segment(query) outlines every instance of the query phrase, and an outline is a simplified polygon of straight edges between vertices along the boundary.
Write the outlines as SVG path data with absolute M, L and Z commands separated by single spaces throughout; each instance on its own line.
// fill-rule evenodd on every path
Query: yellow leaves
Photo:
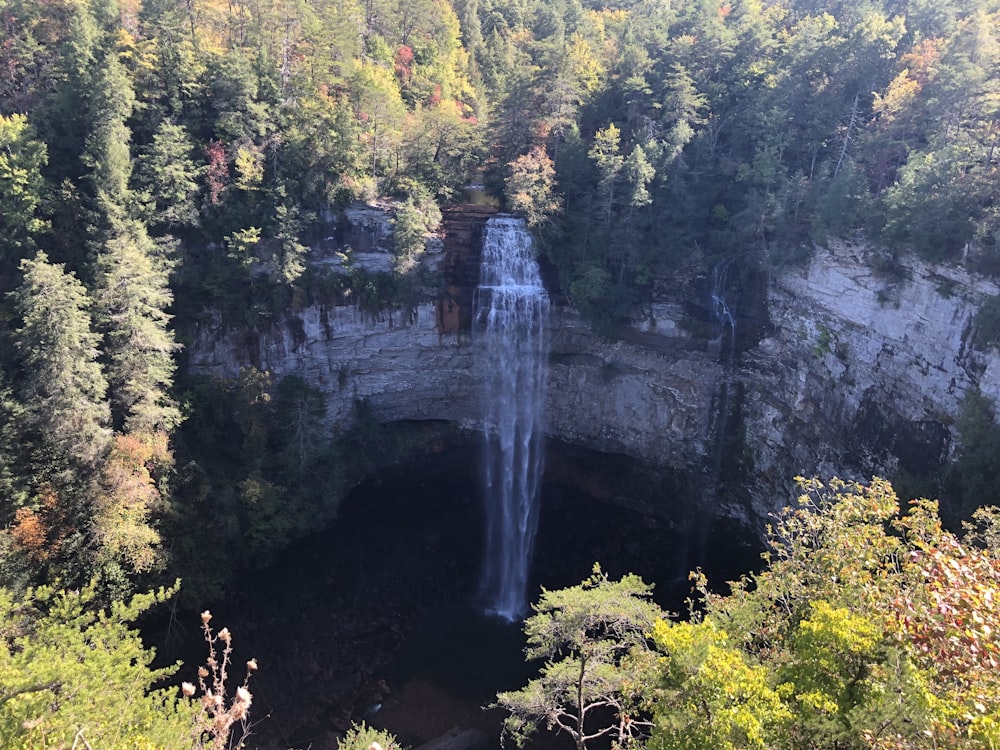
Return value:
M 915 101 L 921 87 L 918 81 L 910 77 L 910 69 L 904 69 L 890 82 L 883 95 L 876 92 L 874 96 L 873 111 L 880 117 L 894 119 Z
M 547 153 L 543 145 L 536 145 L 527 153 L 517 158 L 508 165 L 510 173 L 505 186 L 508 204 L 513 211 L 524 216 L 529 226 L 536 226 L 559 209 L 560 201 L 554 191 L 555 185 L 555 165 Z
M 838 710 L 838 704 L 828 695 L 819 691 L 813 691 L 805 691 L 797 693 L 795 697 L 797 701 L 812 710 L 832 715 L 836 714 Z
M 880 641 L 881 633 L 876 624 L 865 617 L 854 614 L 844 607 L 834 608 L 824 600 L 808 602 L 812 615 L 799 624 L 799 643 L 810 648 L 821 647 L 829 657 L 840 661 L 846 656 L 868 656 L 872 654 Z
M 262 150 L 253 144 L 237 146 L 234 161 L 234 165 L 236 173 L 235 185 L 240 189 L 248 191 L 259 190 L 262 186 L 264 175 L 264 155 Z
M 779 694 L 769 686 L 767 670 L 761 666 L 751 664 L 741 650 L 731 645 L 726 633 L 709 620 L 694 624 L 689 622 L 669 624 L 662 620 L 654 624 L 652 636 L 658 648 L 666 654 L 659 660 L 665 689 L 659 696 L 656 708 L 658 729 L 650 746 L 661 748 L 765 748 L 772 731 L 789 717 L 789 713 Z
M 621 37 L 631 17 L 629 10 L 622 8 L 604 8 L 597 10 L 590 9 L 586 11 L 586 17 L 591 35 L 603 43 L 606 51 L 615 50 L 615 40 Z
M 131 569 L 137 572 L 147 572 L 156 568 L 162 563 L 159 534 L 151 525 L 152 516 L 163 502 L 152 472 L 171 461 L 166 434 L 156 433 L 134 433 L 116 436 L 102 472 L 101 480 L 102 492 L 96 501 L 92 523 L 95 536 L 106 554 L 126 562 Z
M 593 48 L 589 41 L 578 33 L 572 35 L 567 45 L 566 53 L 572 76 L 576 79 L 587 94 L 591 94 L 600 87 L 602 77 L 606 71 L 605 67 L 596 56 Z

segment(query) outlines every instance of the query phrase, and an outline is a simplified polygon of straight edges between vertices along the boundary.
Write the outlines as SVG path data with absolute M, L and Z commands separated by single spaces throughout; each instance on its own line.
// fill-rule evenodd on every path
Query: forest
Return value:
M 189 740 L 190 715 L 200 705 L 214 727 L 191 741 L 225 743 L 250 704 L 246 684 L 231 706 L 150 689 L 163 679 L 126 626 L 181 579 L 189 607 L 224 589 L 236 571 L 265 562 L 314 525 L 334 518 L 338 499 L 372 466 L 381 428 L 360 403 L 353 429 L 333 440 L 302 442 L 323 414 L 322 400 L 307 384 L 248 369 L 232 383 L 195 377 L 178 366 L 190 328 L 210 310 L 254 327 L 278 311 L 324 297 L 376 305 L 407 298 L 416 284 L 412 260 L 470 182 L 526 221 L 557 278 L 558 293 L 602 331 L 638 313 L 660 278 L 679 266 L 751 255 L 773 269 L 801 262 L 830 238 L 862 238 L 877 245 L 886 271 L 908 252 L 1000 278 L 1000 3 L 993 0 L 124 0 L 0 0 L 0 628 L 0 736 L 7 747 L 179 747 Z M 693 625 L 649 631 L 662 656 L 655 707 L 677 691 L 719 721 L 688 732 L 657 707 L 651 747 L 776 747 L 801 745 L 813 730 L 787 722 L 807 702 L 828 724 L 809 747 L 998 747 L 1000 699 L 996 684 L 996 529 L 971 544 L 917 527 L 919 516 L 907 516 L 853 574 L 923 579 L 918 617 L 900 614 L 906 649 L 864 617 L 891 598 L 845 601 L 821 579 L 786 572 L 774 594 L 766 576 L 722 601 L 707 593 Z M 398 257 L 392 273 L 327 276 L 305 263 L 311 247 L 328 235 L 339 210 L 356 201 L 389 202 Z M 130 727 L 102 725 L 93 714 L 66 712 L 79 692 L 134 697 Z M 919 716 L 908 727 L 854 722 L 854 707 L 895 690 Z M 67 645 L 108 659 L 54 675 L 34 668 Z M 993 301 L 977 334 L 985 345 L 1000 343 L 1000 302 Z M 723 684 L 703 683 L 694 657 L 711 660 Z M 797 679 L 814 686 L 791 707 L 783 686 Z M 722 695 L 746 697 L 734 715 L 714 713 Z M 993 467 L 999 438 L 986 428 L 983 459 Z M 206 640 L 222 654 L 230 642 L 205 621 Z M 206 672 L 202 698 L 224 677 Z M 940 674 L 950 680 L 947 695 L 931 687 Z M 935 666 L 925 659 L 933 647 L 948 657 Z

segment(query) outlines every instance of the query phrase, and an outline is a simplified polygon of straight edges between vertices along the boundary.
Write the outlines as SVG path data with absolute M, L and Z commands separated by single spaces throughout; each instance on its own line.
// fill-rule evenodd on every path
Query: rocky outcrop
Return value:
M 716 356 L 705 348 L 684 347 L 685 338 L 658 336 L 636 341 L 620 340 L 610 341 L 598 336 L 569 308 L 560 308 L 553 313 L 549 393 L 546 405 L 550 433 L 562 440 L 606 452 L 626 454 L 654 464 L 691 468 L 701 464 L 707 453 L 713 418 L 711 405 L 717 385 L 725 373 Z
M 744 417 L 748 444 L 758 468 L 789 467 L 800 473 L 894 473 L 898 468 L 920 477 L 942 465 L 954 448 L 952 426 L 965 394 L 974 387 L 995 400 L 1000 399 L 1000 359 L 996 352 L 979 352 L 970 345 L 971 321 L 983 299 L 998 292 L 995 284 L 954 267 L 932 266 L 915 259 L 895 263 L 882 272 L 875 271 L 871 248 L 834 242 L 829 248 L 817 248 L 808 266 L 774 276 L 768 292 L 768 309 L 774 327 L 741 361 L 739 377 L 749 388 Z
M 725 288 L 736 322 L 727 340 L 711 316 L 709 280 L 666 285 L 646 317 L 612 341 L 596 335 L 571 309 L 555 309 L 552 316 L 550 384 L 547 402 L 547 432 L 565 443 L 636 457 L 650 464 L 689 472 L 710 499 L 738 516 L 750 508 L 759 516 L 788 502 L 790 477 L 796 474 L 887 475 L 900 467 L 918 475 L 946 460 L 954 448 L 954 419 L 964 394 L 974 387 L 1000 402 L 1000 355 L 971 348 L 970 321 L 984 297 L 998 293 L 995 284 L 957 269 L 909 261 L 876 273 L 869 249 L 843 244 L 817 250 L 806 266 L 772 275 L 741 273 Z M 481 362 L 469 332 L 481 230 L 490 210 L 456 208 L 445 212 L 442 235 L 431 239 L 421 260 L 423 270 L 437 280 L 436 293 L 408 307 L 366 311 L 350 304 L 314 304 L 250 333 L 213 316 L 202 322 L 187 353 L 192 369 L 230 378 L 248 363 L 279 377 L 296 373 L 326 394 L 330 424 L 344 427 L 357 400 L 364 399 L 380 421 L 443 419 L 477 431 L 480 427 Z M 377 271 L 393 267 L 385 210 L 355 207 L 342 234 L 352 262 Z M 741 492 L 716 493 L 713 488 L 726 470 L 739 475 Z M 312 262 L 334 266 L 344 262 L 336 247 L 319 251 Z
M 326 396 L 328 423 L 335 429 L 348 426 L 356 401 L 366 401 L 377 419 L 387 422 L 406 420 L 444 420 L 469 425 L 476 421 L 479 383 L 468 330 L 472 300 L 469 276 L 478 272 L 478 243 L 482 225 L 494 210 L 472 207 L 467 211 L 447 210 L 440 234 L 429 237 L 414 276 L 436 280 L 434 287 L 417 302 L 408 306 L 387 305 L 376 310 L 335 300 L 289 311 L 283 318 L 260 325 L 252 332 L 213 313 L 196 325 L 187 354 L 190 367 L 198 372 L 222 378 L 234 378 L 245 365 L 269 372 L 277 380 L 289 375 L 299 376 Z M 392 273 L 394 259 L 390 206 L 355 205 L 344 211 L 337 235 L 313 251 L 309 263 L 337 272 L 359 269 L 369 273 Z
M 479 265 L 481 256 L 483 225 L 497 211 L 493 207 L 477 205 L 450 206 L 442 210 L 441 234 L 443 243 L 444 261 L 441 266 L 442 289 L 436 299 L 437 323 L 439 332 L 460 337 L 467 334 L 471 327 L 474 299 L 474 290 L 478 282 Z

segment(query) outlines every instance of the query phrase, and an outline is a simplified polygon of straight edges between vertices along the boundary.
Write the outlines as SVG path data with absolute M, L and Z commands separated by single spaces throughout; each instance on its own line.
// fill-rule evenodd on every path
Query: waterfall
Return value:
M 736 322 L 728 306 L 726 295 L 726 288 L 731 260 L 727 259 L 715 265 L 712 271 L 712 283 L 710 292 L 712 307 L 712 314 L 718 326 L 718 333 L 716 341 L 721 355 L 726 341 L 727 327 L 729 334 L 728 343 L 724 356 L 724 364 L 731 364 L 735 354 Z
M 695 511 L 685 520 L 686 532 L 677 548 L 678 583 L 685 581 L 690 570 L 704 563 L 711 521 L 712 509 L 717 503 L 727 442 L 734 387 L 732 380 L 736 353 L 736 318 L 729 306 L 727 295 L 728 276 L 732 260 L 726 259 L 716 264 L 712 269 L 709 292 L 710 311 L 715 325 L 714 338 L 709 341 L 709 350 L 716 352 L 723 370 L 712 398 L 709 433 L 710 451 L 707 457 L 705 495 L 701 504 L 702 512 Z
M 717 418 L 715 425 L 715 439 L 712 452 L 712 461 L 709 492 L 714 496 L 718 488 L 729 421 L 731 378 L 731 372 L 735 357 L 736 333 L 736 321 L 728 305 L 726 291 L 731 260 L 727 259 L 713 266 L 712 275 L 712 284 L 710 292 L 713 316 L 718 327 L 717 337 L 713 343 L 718 347 L 720 361 L 725 369 L 715 397 Z
M 512 621 L 527 613 L 527 578 L 538 518 L 538 500 L 543 459 L 543 411 L 547 374 L 549 301 L 540 278 L 530 236 L 522 220 L 509 217 L 493 217 L 485 225 L 480 283 L 476 293 L 474 334 L 480 349 L 485 372 L 483 401 L 485 438 L 483 465 L 486 529 L 481 591 L 486 611 Z

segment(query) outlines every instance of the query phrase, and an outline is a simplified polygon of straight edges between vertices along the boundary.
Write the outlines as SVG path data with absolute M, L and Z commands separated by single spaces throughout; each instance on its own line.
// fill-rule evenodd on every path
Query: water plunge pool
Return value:
M 269 568 L 245 575 L 234 598 L 211 607 L 218 622 L 234 631 L 238 659 L 256 657 L 261 668 L 253 684 L 257 724 L 253 736 L 259 748 L 335 748 L 338 735 L 357 719 L 388 729 L 413 748 L 458 726 L 480 732 L 479 748 L 496 748 L 502 714 L 482 711 L 497 691 L 519 687 L 533 674 L 534 665 L 524 664 L 520 626 L 481 615 L 476 602 L 483 545 L 483 508 L 478 445 L 470 444 L 372 478 L 349 494 L 334 525 L 298 543 Z M 756 542 L 730 522 L 680 510 L 697 505 L 697 499 L 683 497 L 637 463 L 619 456 L 606 456 L 550 442 L 535 549 L 529 580 L 529 599 L 536 600 L 540 585 L 551 589 L 579 583 L 597 561 L 613 577 L 632 571 L 657 584 L 656 597 L 663 606 L 678 611 L 689 590 L 685 572 L 700 564 L 717 582 L 734 577 L 757 562 Z M 616 503 L 639 492 L 655 493 L 645 504 L 661 510 L 651 515 Z M 562 738 L 538 747 L 562 747 Z

